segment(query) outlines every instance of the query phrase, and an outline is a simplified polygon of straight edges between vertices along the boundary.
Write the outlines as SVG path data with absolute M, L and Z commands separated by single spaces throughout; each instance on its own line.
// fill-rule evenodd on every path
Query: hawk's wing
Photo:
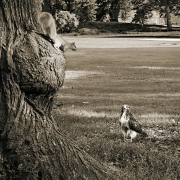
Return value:
M 130 129 L 145 136 L 148 136 L 146 132 L 144 131 L 143 130 L 141 124 L 135 119 L 131 113 L 129 113 L 129 118 L 128 125 Z
M 128 121 L 129 127 L 130 129 L 139 133 L 140 133 L 144 132 L 142 131 L 142 127 L 140 123 L 133 117 L 129 119 L 131 120 Z
M 131 120 L 136 121 L 138 121 L 133 117 L 132 113 L 129 113 L 129 116 Z

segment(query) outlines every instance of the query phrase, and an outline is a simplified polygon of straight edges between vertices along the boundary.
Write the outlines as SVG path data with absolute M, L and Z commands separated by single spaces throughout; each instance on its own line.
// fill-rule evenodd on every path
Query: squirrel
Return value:
M 56 28 L 55 21 L 53 17 L 50 13 L 46 12 L 43 12 L 39 15 L 38 20 L 39 24 L 40 24 L 45 36 L 46 36 L 45 40 L 46 39 L 52 43 L 53 43 L 53 45 L 56 49 L 60 49 L 64 52 L 66 51 L 64 50 L 70 49 L 74 51 L 77 49 L 74 42 L 72 43 L 70 43 L 65 40 L 59 35 L 57 33 Z
M 56 36 L 56 37 L 61 44 L 60 50 L 61 49 L 64 53 L 67 49 L 71 49 L 72 51 L 76 51 L 77 49 L 75 43 L 75 42 L 70 43 L 64 39 L 59 35 Z

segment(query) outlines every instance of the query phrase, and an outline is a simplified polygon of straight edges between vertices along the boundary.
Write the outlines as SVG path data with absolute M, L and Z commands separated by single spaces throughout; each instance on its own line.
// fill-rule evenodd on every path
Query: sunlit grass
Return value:
M 143 69 L 157 70 L 173 70 L 171 71 L 176 70 L 180 70 L 180 67 L 167 67 L 153 66 L 135 66 L 130 68 Z
M 101 112 L 96 112 L 89 110 L 91 111 L 85 110 L 77 109 L 71 108 L 73 109 L 68 109 L 68 114 L 75 116 L 81 117 L 85 117 L 92 118 L 90 117 L 100 118 L 98 117 L 102 118 L 104 117 L 111 118 L 116 118 L 118 117 L 118 113 L 114 113 L 113 115 L 113 113 Z
M 111 112 L 111 113 L 103 111 L 104 112 L 97 112 L 90 110 L 80 108 L 76 108 L 72 107 L 67 109 L 67 114 L 70 115 L 79 117 L 83 118 L 84 117 L 89 118 L 93 117 L 94 118 L 109 118 L 118 119 L 120 115 L 120 113 L 116 112 Z M 147 114 L 135 115 L 136 117 L 141 123 L 146 124 L 164 124 L 171 123 L 173 118 L 178 119 L 179 115 L 160 114 L 156 113 L 149 113 L 151 114 Z
M 143 114 L 139 116 L 139 120 L 140 119 L 142 123 L 155 124 L 166 124 L 171 123 L 171 120 L 175 118 L 176 118 L 176 119 L 180 117 L 177 115 L 160 114 L 156 113 L 151 113 L 149 114 Z
M 94 75 L 101 74 L 102 74 L 102 72 L 90 71 L 66 71 L 65 76 L 65 80 L 72 80 L 86 76 Z

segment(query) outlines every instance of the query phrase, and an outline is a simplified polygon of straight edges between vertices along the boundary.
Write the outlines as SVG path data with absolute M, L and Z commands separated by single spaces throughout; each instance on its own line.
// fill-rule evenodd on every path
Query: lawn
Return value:
M 62 130 L 78 144 L 78 146 L 90 154 L 97 159 L 103 162 L 120 174 L 121 179 L 153 180 L 157 179 L 170 180 L 176 180 L 180 179 L 180 132 L 180 125 L 174 125 L 171 119 L 175 119 L 176 122 L 180 121 L 180 63 L 179 59 L 180 55 L 179 47 L 154 47 L 149 48 L 81 48 L 76 52 L 69 51 L 65 54 L 67 62 L 66 75 L 64 85 L 59 91 L 55 100 L 54 111 L 55 118 Z M 129 104 L 132 112 L 149 134 L 149 138 L 145 139 L 139 137 L 136 141 L 132 143 L 123 141 L 122 135 L 119 129 L 118 118 L 122 104 Z

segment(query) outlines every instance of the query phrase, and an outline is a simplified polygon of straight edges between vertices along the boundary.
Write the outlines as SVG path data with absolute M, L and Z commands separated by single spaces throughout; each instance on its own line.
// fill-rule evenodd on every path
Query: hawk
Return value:
M 130 138 L 132 143 L 132 141 L 135 137 L 136 138 L 138 134 L 143 134 L 141 135 L 147 136 L 147 133 L 142 130 L 142 127 L 140 123 L 134 118 L 130 112 L 130 107 L 127 105 L 123 105 L 122 107 L 121 114 L 119 120 L 120 125 L 122 130 L 122 132 L 124 136 L 124 140 L 125 142 L 125 138 Z

